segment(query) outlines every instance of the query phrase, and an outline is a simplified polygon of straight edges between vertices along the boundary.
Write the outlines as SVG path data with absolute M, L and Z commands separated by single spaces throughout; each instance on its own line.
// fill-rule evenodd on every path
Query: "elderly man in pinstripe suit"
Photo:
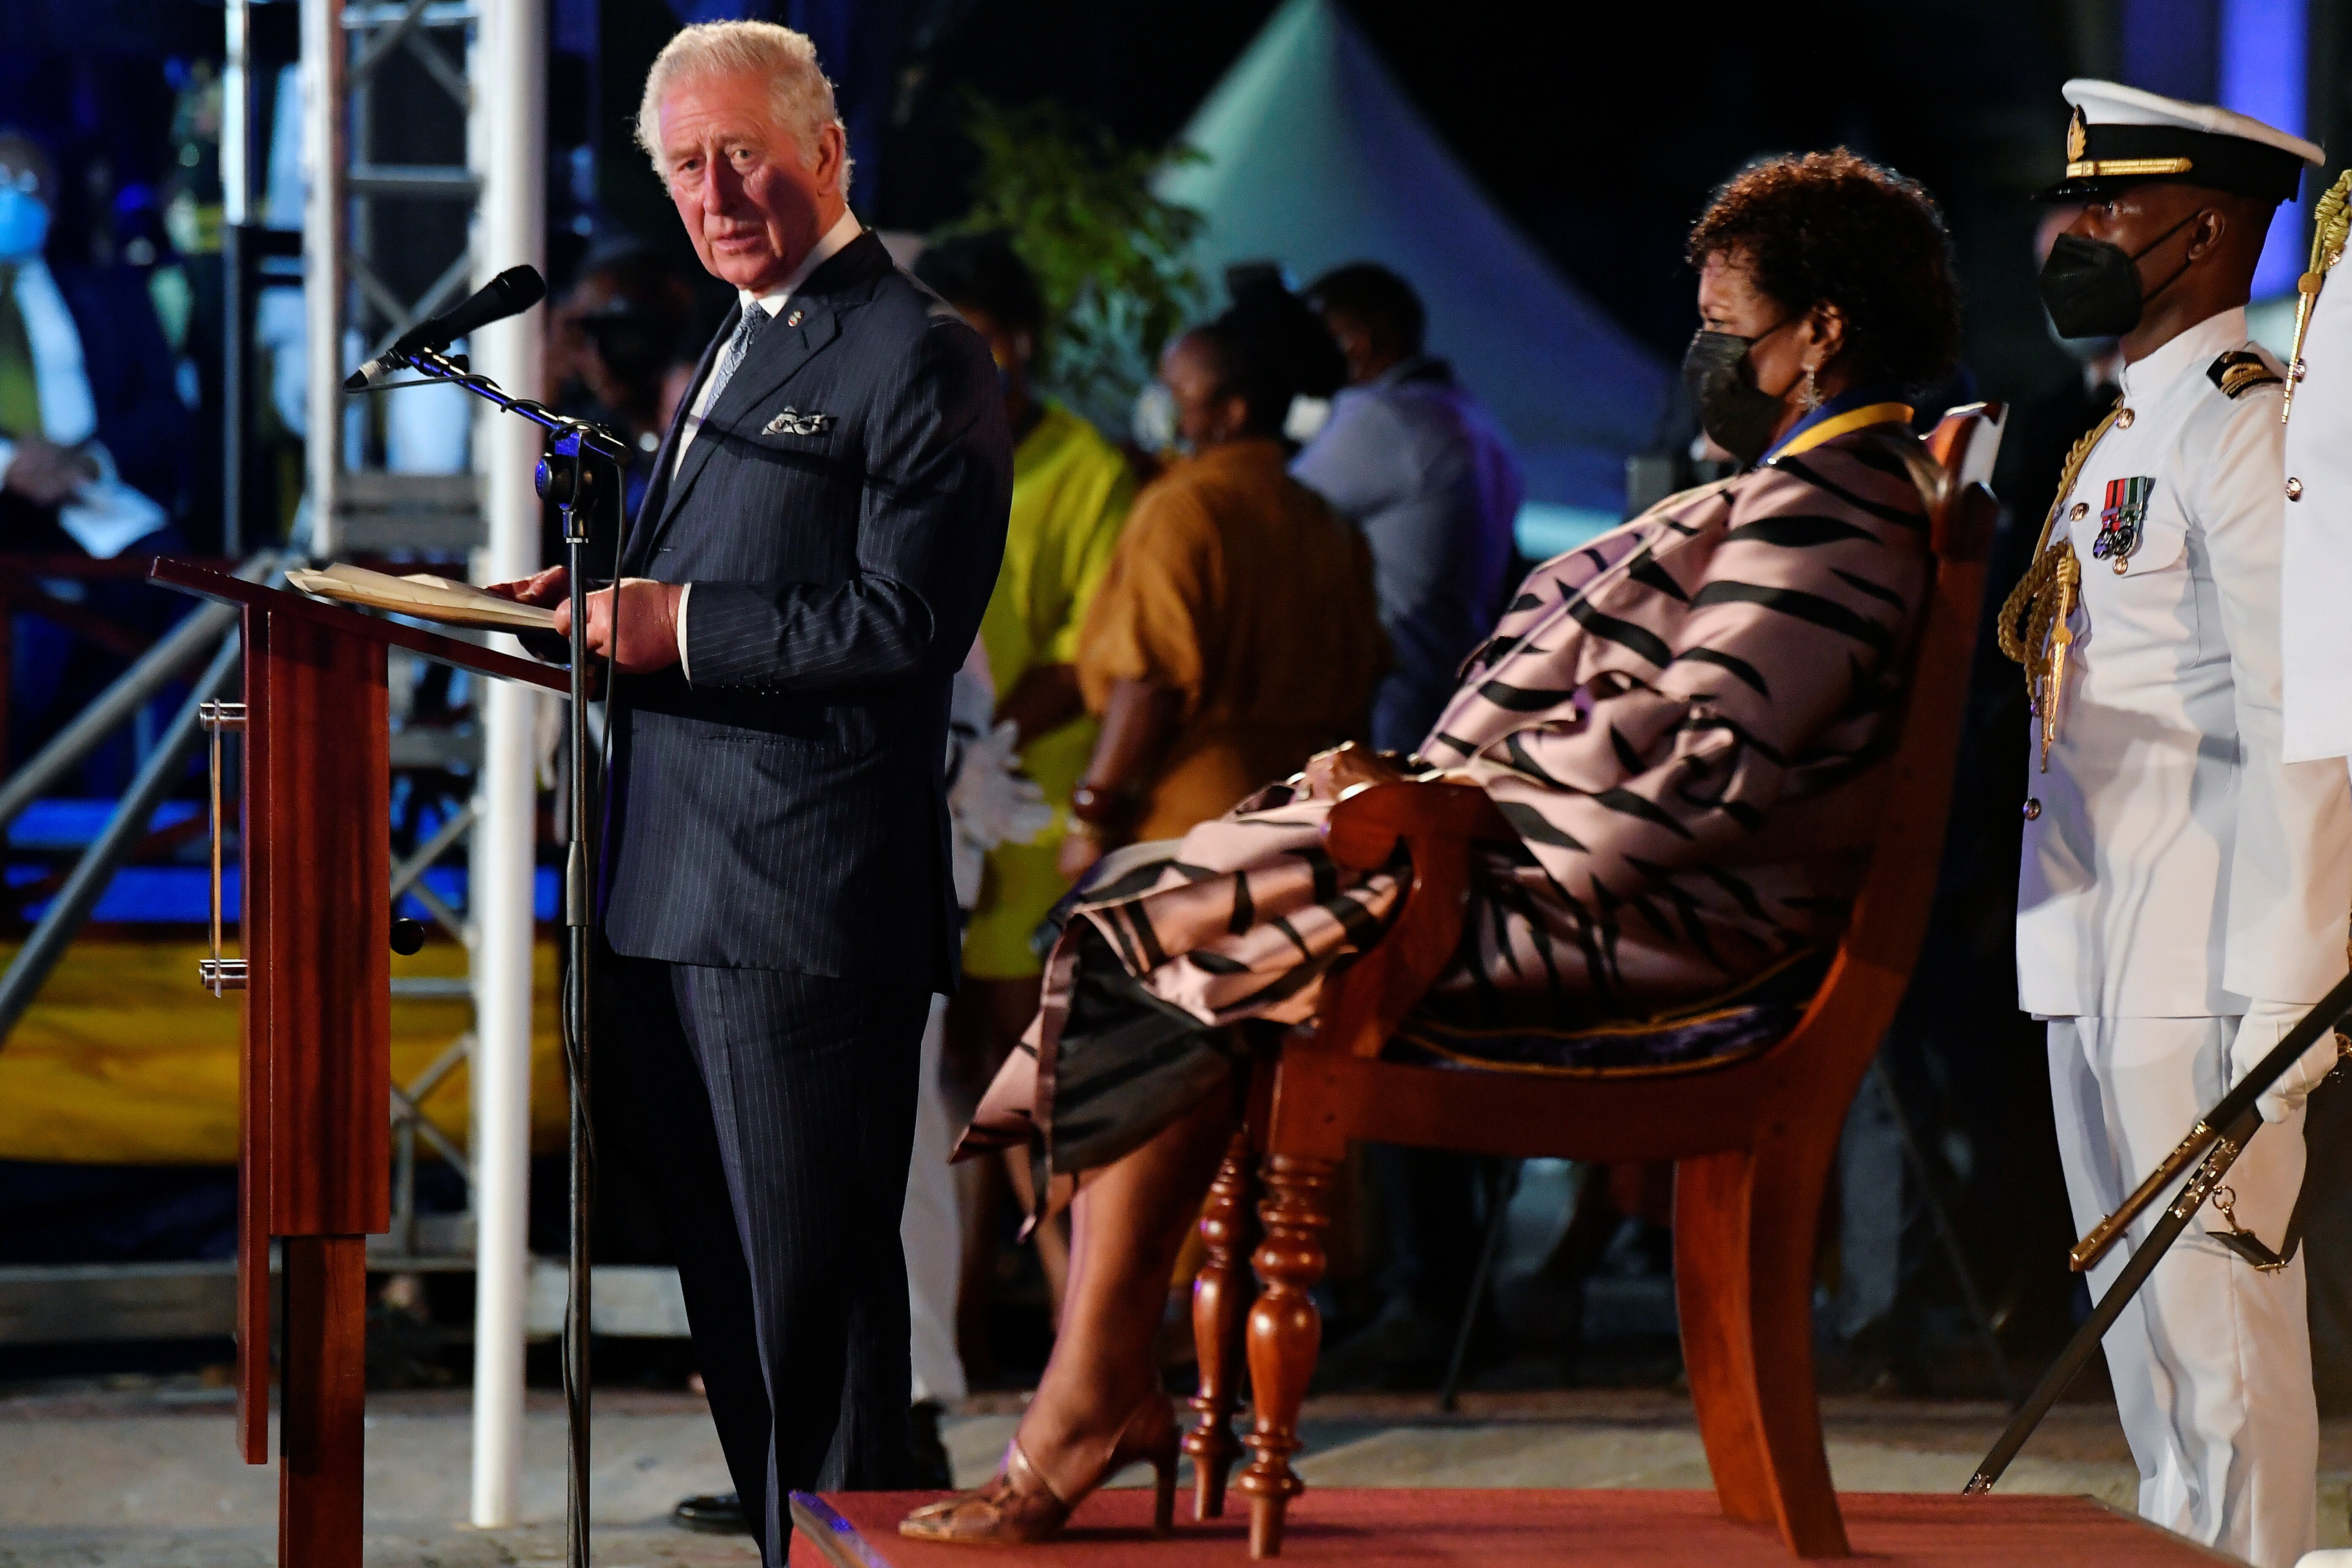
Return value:
M 616 658 L 614 762 L 603 854 L 605 930 L 623 1018 L 601 1041 L 656 1165 L 712 1410 L 750 1522 L 771 1565 L 785 1561 L 788 1490 L 907 1485 L 909 1317 L 898 1233 L 928 998 L 953 985 L 957 936 L 942 773 L 950 681 L 972 643 L 1003 547 L 1011 484 L 1011 441 L 991 359 L 979 336 L 897 268 L 845 207 L 849 160 L 841 125 L 806 37 L 769 24 L 723 23 L 684 29 L 651 68 L 637 129 L 707 268 L 739 288 L 740 304 L 707 353 L 625 544 L 619 586 L 591 600 L 590 646 Z M 560 570 L 512 586 L 517 595 L 552 604 L 563 588 Z

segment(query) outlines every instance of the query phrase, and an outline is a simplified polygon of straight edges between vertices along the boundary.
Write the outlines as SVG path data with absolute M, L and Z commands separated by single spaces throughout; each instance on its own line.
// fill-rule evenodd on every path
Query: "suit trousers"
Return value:
M 2210 1237 L 2224 1225 L 2210 1204 L 2176 1242 L 2104 1340 L 2122 1423 L 2140 1474 L 2139 1511 L 2147 1520 L 2262 1568 L 2287 1568 L 2315 1545 L 2317 1428 L 2302 1253 L 2283 1271 L 2263 1274 Z M 2048 1020 L 2048 1047 L 2061 1153 L 2078 1235 L 2112 1211 L 2227 1089 L 2236 1017 L 2074 1018 Z M 2305 1154 L 2300 1110 L 2255 1135 L 2227 1175 L 2238 1224 L 2278 1248 L 2303 1182 Z M 2120 1247 L 2090 1272 L 2092 1290 L 2104 1295 L 2128 1260 Z M 2151 1208 L 2131 1230 L 2132 1245 L 2141 1244 L 2160 1212 Z
M 899 1232 L 914 1123 L 918 1066 L 929 990 L 821 976 L 618 958 L 613 991 L 623 1026 L 599 1049 L 615 1071 L 638 1145 L 649 1150 L 708 1396 L 728 1464 L 769 1568 L 784 1568 L 790 1539 L 791 1490 L 887 1489 L 911 1485 L 908 1285 Z

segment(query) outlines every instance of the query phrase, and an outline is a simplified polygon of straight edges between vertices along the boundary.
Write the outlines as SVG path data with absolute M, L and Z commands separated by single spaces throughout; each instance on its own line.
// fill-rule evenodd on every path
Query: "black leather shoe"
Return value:
M 951 1459 L 945 1448 L 940 1431 L 941 1404 L 926 1399 L 912 1405 L 909 1412 L 910 1438 L 915 1469 L 915 1487 L 927 1490 L 953 1490 L 955 1486 Z
M 673 1510 L 672 1521 L 680 1528 L 700 1532 L 732 1535 L 750 1535 L 751 1531 L 739 1494 L 692 1495 L 681 1500 Z

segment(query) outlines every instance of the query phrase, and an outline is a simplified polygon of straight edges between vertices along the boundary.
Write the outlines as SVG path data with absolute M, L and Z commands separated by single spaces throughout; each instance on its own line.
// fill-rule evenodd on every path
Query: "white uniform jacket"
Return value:
M 2284 436 L 2285 516 L 2282 630 L 2284 653 L 2284 755 L 2293 762 L 2352 755 L 2352 266 L 2338 266 L 2319 295 L 2303 344 L 2304 376 L 2296 387 Z
M 2071 540 L 2084 570 L 2055 742 L 2044 773 L 2032 763 L 2019 896 L 2018 957 L 2021 1007 L 2041 1016 L 2186 1016 L 2237 1015 L 2250 999 L 2312 1003 L 2346 973 L 2347 909 L 2352 909 L 2352 803 L 2340 764 L 2283 762 L 2278 606 L 2284 518 L 2280 367 L 2248 340 L 2242 309 L 2210 317 L 2122 373 L 2123 409 L 2062 501 L 2053 541 Z

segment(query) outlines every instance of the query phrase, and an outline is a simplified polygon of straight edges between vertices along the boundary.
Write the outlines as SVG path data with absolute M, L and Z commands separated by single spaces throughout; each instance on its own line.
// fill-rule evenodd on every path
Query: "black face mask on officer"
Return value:
M 2200 216 L 2193 212 L 2135 254 L 2112 242 L 2062 233 L 2055 240 L 2040 274 L 2040 289 L 2052 322 L 2061 338 L 2121 337 L 2139 325 L 2146 305 L 2183 276 L 2191 263 L 2187 258 L 2162 284 L 2143 293 L 2137 263 Z
M 1684 356 L 1681 373 L 1698 410 L 1702 428 L 1707 437 L 1745 465 L 1755 461 L 1768 448 L 1784 406 L 1784 397 L 1766 393 L 1757 384 L 1750 354 L 1753 345 L 1791 323 L 1793 317 L 1752 338 L 1703 329 L 1695 334 Z

